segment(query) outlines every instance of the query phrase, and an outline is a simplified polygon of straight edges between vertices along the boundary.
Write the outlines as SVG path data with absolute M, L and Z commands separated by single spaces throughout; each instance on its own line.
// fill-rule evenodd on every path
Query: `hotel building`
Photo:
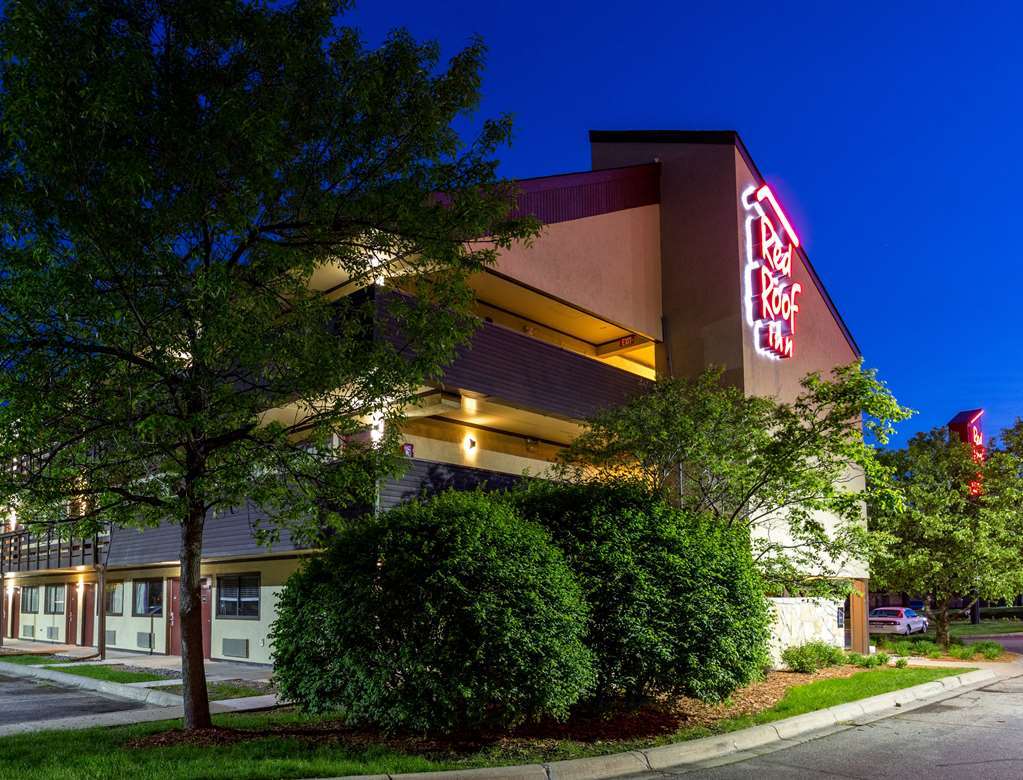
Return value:
M 526 470 L 540 476 L 593 412 L 639 394 L 658 375 L 693 376 L 711 364 L 724 367 L 726 380 L 748 393 L 792 401 L 805 374 L 852 362 L 860 352 L 787 219 L 736 132 L 596 131 L 590 133 L 592 170 L 520 181 L 519 211 L 536 215 L 545 225 L 534 244 L 504 252 L 495 266 L 473 278 L 481 327 L 435 385 L 427 388 L 402 429 L 407 470 L 403 477 L 380 484 L 378 504 L 382 510 L 429 490 L 510 483 Z M 144 531 L 116 530 L 104 538 L 61 540 L 52 534 L 15 530 L 0 537 L 4 636 L 66 644 L 97 645 L 98 566 L 105 565 L 106 644 L 111 649 L 174 654 L 180 651 L 177 600 L 179 528 L 169 525 Z M 267 516 L 251 504 L 208 518 L 203 549 L 205 650 L 209 658 L 270 662 L 269 632 L 277 593 L 306 554 L 285 532 L 272 550 L 258 545 L 252 532 Z M 779 599 L 778 647 L 820 637 L 866 651 L 866 566 L 854 566 L 843 572 L 856 591 L 847 605 Z M 336 283 L 325 268 L 314 279 L 327 290 Z

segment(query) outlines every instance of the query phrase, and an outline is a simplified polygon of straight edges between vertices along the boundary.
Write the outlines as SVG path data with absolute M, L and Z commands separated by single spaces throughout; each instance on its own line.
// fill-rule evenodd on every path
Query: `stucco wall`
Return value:
M 300 558 L 266 558 L 257 560 L 205 563 L 201 570 L 202 576 L 210 578 L 211 592 L 211 654 L 214 659 L 227 657 L 223 654 L 224 639 L 248 640 L 249 656 L 243 659 L 229 659 L 269 664 L 271 659 L 269 632 L 275 614 L 277 598 L 286 580 L 300 565 Z M 107 578 L 108 583 L 121 583 L 123 590 L 122 615 L 106 615 L 106 629 L 116 634 L 110 648 L 145 653 L 150 651 L 138 645 L 138 634 L 153 631 L 153 654 L 163 654 L 167 648 L 168 579 L 180 575 L 176 566 L 109 570 Z M 236 619 L 216 616 L 218 575 L 257 572 L 260 576 L 260 607 L 258 619 Z M 158 617 L 136 617 L 132 615 L 133 582 L 138 579 L 163 579 L 164 599 L 164 613 Z M 35 640 L 64 643 L 65 614 L 49 615 L 43 613 L 44 595 L 40 589 L 40 613 L 19 615 L 20 626 L 35 625 Z M 96 583 L 93 571 L 80 574 L 70 574 L 24 577 L 7 581 L 7 588 L 58 583 L 67 583 L 73 587 L 79 582 Z M 59 627 L 58 638 L 47 640 L 45 628 L 50 625 Z M 83 613 L 80 605 L 77 614 L 79 633 L 83 625 Z M 91 642 L 95 646 L 99 621 L 93 620 L 94 632 Z M 19 638 L 26 638 L 23 629 L 19 627 Z
M 496 271 L 618 325 L 654 339 L 661 338 L 661 266 L 659 206 L 649 205 L 544 226 L 540 236 L 528 247 L 518 244 L 501 254 L 495 267 Z
M 782 665 L 781 654 L 786 648 L 803 644 L 810 641 L 823 641 L 836 647 L 844 647 L 844 628 L 838 625 L 838 612 L 841 602 L 818 598 L 770 598 L 769 602 L 774 615 L 769 648 L 773 665 L 777 668 Z

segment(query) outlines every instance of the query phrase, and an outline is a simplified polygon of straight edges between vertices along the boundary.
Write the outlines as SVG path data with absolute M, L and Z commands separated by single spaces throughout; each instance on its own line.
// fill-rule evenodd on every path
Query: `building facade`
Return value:
M 852 362 L 860 353 L 800 244 L 796 233 L 736 132 L 593 131 L 591 137 L 592 171 L 520 181 L 519 211 L 537 216 L 545 226 L 535 243 L 506 250 L 494 267 L 473 278 L 481 327 L 436 383 L 425 389 L 402 429 L 407 472 L 380 485 L 378 505 L 382 510 L 428 491 L 509 484 L 525 472 L 543 477 L 559 450 L 581 432 L 583 421 L 600 408 L 618 404 L 643 391 L 658 376 L 693 376 L 711 364 L 724 367 L 725 380 L 749 393 L 793 400 L 804 375 Z M 141 652 L 176 653 L 181 643 L 177 623 L 178 528 L 172 525 L 143 531 L 115 530 L 110 537 L 66 541 L 16 530 L 0 538 L 0 565 L 4 576 L 3 626 L 4 636 L 71 644 L 96 645 L 98 598 L 105 599 L 107 647 Z M 203 551 L 203 595 L 207 653 L 211 658 L 270 662 L 269 632 L 277 592 L 309 551 L 284 534 L 271 550 L 258 546 L 252 534 L 267 519 L 256 506 L 243 506 L 208 518 Z M 845 629 L 850 646 L 866 651 L 867 568 L 854 566 L 843 572 L 857 590 L 843 614 L 831 605 L 803 605 L 831 638 Z M 327 291 L 339 287 L 328 268 L 313 279 Z M 100 595 L 97 566 L 105 566 L 105 592 Z M 785 605 L 787 626 L 794 609 Z

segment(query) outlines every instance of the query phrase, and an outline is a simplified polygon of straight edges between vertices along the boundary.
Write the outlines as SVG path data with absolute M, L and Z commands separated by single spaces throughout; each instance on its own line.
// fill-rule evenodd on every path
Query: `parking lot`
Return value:
M 95 692 L 63 687 L 39 681 L 0 675 L 0 726 L 17 723 L 21 723 L 144 708 L 143 703 L 106 697 Z

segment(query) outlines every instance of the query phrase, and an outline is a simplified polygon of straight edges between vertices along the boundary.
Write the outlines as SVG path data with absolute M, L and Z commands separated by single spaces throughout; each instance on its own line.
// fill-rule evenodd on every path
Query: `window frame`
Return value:
M 238 620 L 259 621 L 261 617 L 261 573 L 256 571 L 231 574 L 217 575 L 216 582 L 215 605 L 215 612 L 217 620 Z M 256 587 L 259 595 L 256 601 L 257 611 L 255 615 L 225 614 L 221 611 L 222 580 L 229 580 L 233 579 L 237 581 L 238 596 L 234 601 L 239 612 L 241 605 L 241 580 L 246 577 L 254 577 L 256 581 Z
M 30 614 L 35 615 L 39 614 L 39 585 L 34 585 L 30 586 L 21 586 L 19 597 L 19 614 Z M 34 602 L 34 609 L 30 610 L 26 609 L 26 604 L 25 595 L 26 591 L 32 591 L 35 597 Z
M 112 589 L 120 586 L 121 590 L 121 609 L 116 612 L 112 611 L 109 607 L 105 610 L 105 616 L 122 617 L 124 614 L 124 607 L 123 603 L 124 597 L 124 586 L 125 582 L 122 580 L 106 582 L 105 589 Z M 96 614 L 99 614 L 101 601 L 97 598 L 96 605 Z M 104 604 L 106 599 L 107 591 L 105 590 L 103 594 Z
M 67 589 L 68 587 L 66 583 L 60 584 L 47 584 L 44 586 L 43 613 L 49 615 L 61 615 L 66 614 L 67 596 Z M 50 601 L 50 594 L 62 592 L 63 596 L 60 605 L 60 609 L 51 608 Z
M 151 618 L 163 618 L 165 609 L 164 578 L 143 578 L 132 580 L 133 585 L 132 592 L 132 617 Z M 139 613 L 136 608 L 137 602 L 137 590 L 139 586 L 145 584 L 147 587 L 147 606 L 149 599 L 149 588 L 155 583 L 159 583 L 160 601 L 160 608 L 159 612 L 149 612 Z

